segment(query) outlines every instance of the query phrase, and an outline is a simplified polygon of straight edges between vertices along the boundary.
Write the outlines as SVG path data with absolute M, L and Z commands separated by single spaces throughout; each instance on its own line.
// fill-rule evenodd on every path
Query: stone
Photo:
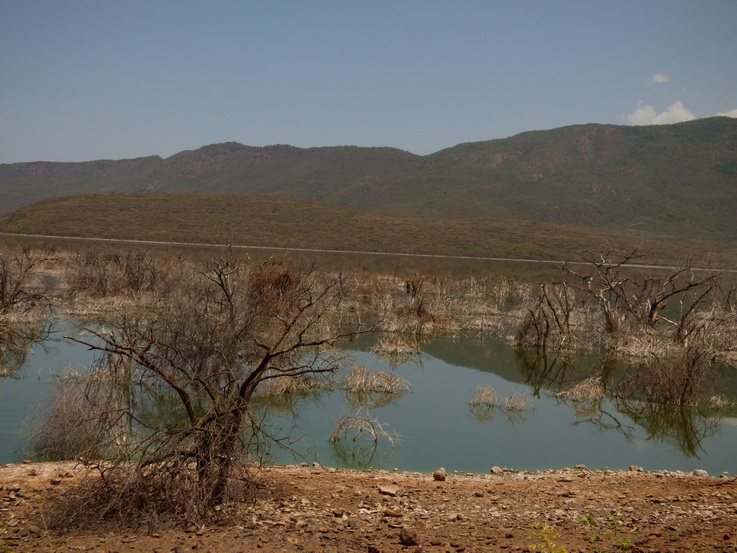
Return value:
M 445 481 L 446 479 L 446 471 L 444 467 L 440 467 L 440 468 L 433 472 L 433 477 L 435 481 Z
M 418 545 L 418 539 L 417 532 L 408 526 L 404 526 L 400 531 L 399 537 L 401 545 L 408 546 Z
M 697 469 L 692 472 L 693 475 L 696 476 L 702 477 L 706 477 L 708 476 L 708 472 L 705 470 L 701 469 Z
M 393 485 L 386 485 L 380 486 L 382 485 L 378 486 L 378 487 L 380 494 L 385 495 L 392 497 L 396 496 L 398 491 L 398 487 Z
M 497 466 L 493 466 L 490 470 L 490 473 L 497 475 L 499 475 L 503 473 L 503 469 Z

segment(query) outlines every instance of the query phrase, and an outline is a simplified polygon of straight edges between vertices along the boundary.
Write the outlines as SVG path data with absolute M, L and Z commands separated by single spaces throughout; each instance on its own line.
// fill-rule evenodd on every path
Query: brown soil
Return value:
M 582 468 L 540 472 L 501 471 L 490 475 L 450 475 L 437 482 L 432 475 L 384 472 L 355 472 L 317 467 L 275 467 L 263 469 L 260 499 L 254 504 L 240 505 L 235 521 L 227 525 L 206 527 L 191 526 L 157 532 L 69 530 L 64 532 L 47 530 L 45 516 L 52 501 L 82 478 L 81 471 L 71 464 L 18 464 L 0 468 L 0 553 L 86 551 L 101 553 L 148 552 L 153 553 L 236 553 L 256 551 L 397 552 L 562 551 L 737 551 L 737 479 L 664 472 L 599 472 Z

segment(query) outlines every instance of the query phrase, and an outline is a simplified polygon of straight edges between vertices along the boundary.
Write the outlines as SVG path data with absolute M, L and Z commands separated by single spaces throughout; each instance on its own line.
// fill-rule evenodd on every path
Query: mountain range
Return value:
M 364 215 L 439 222 L 472 220 L 531 222 L 650 237 L 705 240 L 717 247 L 721 243 L 732 247 L 737 239 L 737 118 L 715 117 L 676 124 L 655 126 L 577 125 L 542 131 L 530 131 L 504 139 L 460 144 L 423 157 L 390 147 L 367 148 L 351 146 L 300 148 L 284 145 L 253 147 L 231 142 L 185 151 L 164 159 L 156 156 L 122 160 L 102 160 L 77 163 L 41 162 L 0 164 L 0 214 L 50 197 L 97 193 L 244 195 L 305 199 L 342 208 Z

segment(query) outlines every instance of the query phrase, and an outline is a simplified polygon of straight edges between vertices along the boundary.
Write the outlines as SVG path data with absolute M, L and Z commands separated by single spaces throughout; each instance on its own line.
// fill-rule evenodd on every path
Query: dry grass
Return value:
M 377 419 L 364 414 L 360 410 L 354 415 L 346 416 L 339 421 L 330 436 L 330 441 L 334 443 L 338 442 L 358 444 L 365 441 L 369 441 L 376 445 L 383 438 L 393 447 L 399 440 L 399 436 L 394 432 L 389 431 L 384 424 L 379 422 Z
M 526 410 L 529 404 L 528 398 L 525 394 L 515 391 L 503 399 L 502 404 L 505 410 L 508 411 L 521 412 Z
M 411 388 L 410 383 L 404 378 L 400 376 L 385 372 L 377 371 L 358 366 L 354 366 L 345 381 L 344 386 L 349 392 L 356 393 L 373 393 L 394 394 L 408 392 Z
M 493 407 L 498 404 L 498 399 L 496 391 L 492 388 L 487 386 L 478 386 L 475 390 L 471 398 L 467 402 L 468 405 L 473 406 L 480 406 Z
M 562 391 L 556 394 L 557 397 L 577 402 L 592 401 L 599 400 L 605 396 L 605 392 L 604 387 L 601 381 L 601 377 L 591 377 L 582 381 L 572 388 L 568 390 Z

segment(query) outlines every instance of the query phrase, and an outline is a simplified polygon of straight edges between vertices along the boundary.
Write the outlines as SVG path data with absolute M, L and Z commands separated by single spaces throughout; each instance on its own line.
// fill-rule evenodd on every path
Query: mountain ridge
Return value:
M 463 143 L 423 156 L 390 147 L 333 146 L 309 148 L 281 145 L 255 147 L 232 142 L 213 144 L 167 157 L 149 156 L 124 160 L 101 160 L 77 163 L 39 162 L 0 165 L 0 214 L 48 197 L 93 193 L 195 193 L 281 196 L 314 199 L 367 214 L 435 220 L 478 218 L 494 220 L 534 221 L 610 230 L 635 229 L 651 232 L 737 240 L 737 227 L 732 214 L 737 212 L 737 119 L 716 117 L 675 124 L 642 127 L 599 124 L 572 125 L 555 129 L 529 131 L 503 139 Z

